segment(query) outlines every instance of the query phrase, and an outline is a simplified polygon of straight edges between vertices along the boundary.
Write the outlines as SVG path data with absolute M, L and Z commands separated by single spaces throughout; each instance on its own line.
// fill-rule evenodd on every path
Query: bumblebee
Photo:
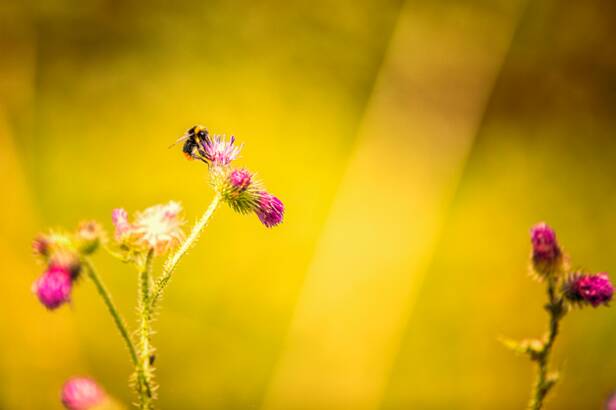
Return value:
M 173 144 L 168 148 L 170 148 L 182 142 L 184 142 L 182 152 L 188 159 L 197 159 L 207 164 L 206 154 L 202 146 L 206 145 L 209 138 L 209 133 L 207 129 L 199 124 L 192 127 L 181 137 Z

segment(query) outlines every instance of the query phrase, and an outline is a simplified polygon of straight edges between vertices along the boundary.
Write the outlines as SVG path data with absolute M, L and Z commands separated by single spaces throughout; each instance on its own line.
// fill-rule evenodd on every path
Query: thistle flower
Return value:
M 561 250 L 557 242 L 554 230 L 544 223 L 540 223 L 531 228 L 532 258 L 532 264 L 535 272 L 542 277 L 555 273 L 562 269 L 563 259 Z
M 589 304 L 596 307 L 602 304 L 606 305 L 612 300 L 614 289 L 608 277 L 607 273 L 599 273 L 595 275 L 590 275 L 575 273 L 567 279 L 563 286 L 563 292 L 566 298 L 571 302 L 578 305 Z
M 37 295 L 40 302 L 47 308 L 52 310 L 57 308 L 70 300 L 73 279 L 70 271 L 67 267 L 60 265 L 52 265 L 33 285 L 32 291 Z
M 256 212 L 258 217 L 263 224 L 264 225 L 269 228 L 277 225 L 282 222 L 284 213 L 284 206 L 280 199 L 269 193 L 262 191 L 260 195 L 258 206 Z
M 179 244 L 184 239 L 184 233 L 181 228 L 184 222 L 180 217 L 182 208 L 179 203 L 172 201 L 164 205 L 157 205 L 150 207 L 143 211 L 137 213 L 133 223 L 129 223 L 126 211 L 123 209 L 115 209 L 112 214 L 113 222 L 115 226 L 115 237 L 117 241 L 128 247 L 138 251 L 153 249 L 156 255 L 164 254 Z
M 226 203 L 235 211 L 239 213 L 245 214 L 257 211 L 262 188 L 260 181 L 256 180 L 251 172 L 245 169 L 233 169 L 220 168 L 211 170 L 210 177 L 212 185 Z
M 66 381 L 62 389 L 61 400 L 66 409 L 71 410 L 87 410 L 99 406 L 107 400 L 107 396 L 103 389 L 97 385 L 95 381 L 89 378 L 81 377 L 75 377 Z
M 224 136 L 218 135 L 211 137 L 208 134 L 200 143 L 206 159 L 214 166 L 227 166 L 234 160 L 237 158 L 241 150 L 242 146 L 234 146 L 235 139 L 232 135 L 229 141 L 225 140 Z

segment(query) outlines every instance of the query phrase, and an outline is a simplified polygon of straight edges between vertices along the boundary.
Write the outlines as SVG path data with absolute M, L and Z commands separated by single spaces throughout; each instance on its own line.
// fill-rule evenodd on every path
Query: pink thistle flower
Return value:
M 532 258 L 533 266 L 536 272 L 542 276 L 546 276 L 558 270 L 562 264 L 562 252 L 557 242 L 554 230 L 544 223 L 540 223 L 531 228 Z
M 595 275 L 585 275 L 576 273 L 569 278 L 564 285 L 564 293 L 566 298 L 573 303 L 582 304 L 589 304 L 596 307 L 602 304 L 606 305 L 612 300 L 614 289 L 608 277 L 607 273 L 599 273 Z
M 229 176 L 229 181 L 234 190 L 241 192 L 245 191 L 252 183 L 252 175 L 249 170 L 243 169 L 234 169 Z
M 32 291 L 37 295 L 40 302 L 47 308 L 51 310 L 55 309 L 69 301 L 72 288 L 72 275 L 69 269 L 60 265 L 52 265 L 33 285 Z
M 100 405 L 107 400 L 107 396 L 103 389 L 97 385 L 95 381 L 89 378 L 81 377 L 75 377 L 66 381 L 62 389 L 61 400 L 64 406 L 69 410 L 87 410 Z
M 284 206 L 281 200 L 269 193 L 261 191 L 258 206 L 256 213 L 263 225 L 269 228 L 277 225 L 282 222 L 284 214 Z
M 178 203 L 172 201 L 164 205 L 156 205 L 137 213 L 133 223 L 129 223 L 127 214 L 124 209 L 115 209 L 112 216 L 114 224 L 116 228 L 115 236 L 118 241 L 125 245 L 136 248 L 136 250 L 153 249 L 155 254 L 159 255 L 167 252 L 174 247 L 178 245 L 184 238 L 184 233 L 181 228 L 184 222 L 180 217 L 182 206 Z
M 214 166 L 227 166 L 234 160 L 237 158 L 241 150 L 242 146 L 234 146 L 235 137 L 231 136 L 230 140 L 226 141 L 224 137 L 219 135 L 215 135 L 212 137 L 206 136 L 201 142 L 201 143 L 205 158 Z

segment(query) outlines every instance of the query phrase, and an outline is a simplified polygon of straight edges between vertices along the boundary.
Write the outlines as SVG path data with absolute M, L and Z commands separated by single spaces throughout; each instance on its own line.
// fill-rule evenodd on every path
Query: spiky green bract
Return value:
M 210 170 L 210 182 L 213 188 L 228 205 L 235 211 L 242 214 L 246 214 L 254 212 L 258 209 L 260 197 L 260 193 L 263 189 L 261 182 L 255 178 L 253 174 L 249 171 L 245 169 L 234 169 L 227 167 L 212 167 Z

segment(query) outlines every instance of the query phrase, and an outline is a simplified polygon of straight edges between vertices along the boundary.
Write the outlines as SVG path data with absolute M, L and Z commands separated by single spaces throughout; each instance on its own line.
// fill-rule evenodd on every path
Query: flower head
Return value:
M 531 228 L 532 257 L 533 269 L 541 276 L 547 276 L 558 271 L 562 266 L 563 259 L 561 250 L 557 242 L 554 230 L 544 223 L 540 223 Z
M 61 400 L 64 406 L 69 410 L 86 410 L 98 406 L 107 400 L 107 396 L 103 389 L 97 385 L 95 381 L 89 378 L 81 377 L 75 377 L 66 381 L 62 389 Z
M 228 142 L 222 135 L 215 135 L 211 137 L 208 134 L 201 142 L 201 147 L 204 153 L 205 158 L 214 166 L 227 166 L 238 157 L 242 147 L 234 145 L 235 138 L 233 135 Z
M 565 296 L 570 302 L 578 304 L 589 304 L 596 307 L 602 304 L 606 305 L 612 300 L 614 289 L 608 277 L 607 273 L 599 273 L 595 275 L 590 275 L 575 273 L 565 282 L 563 291 Z
M 33 285 L 33 291 L 44 306 L 51 310 L 55 309 L 70 300 L 70 296 L 72 288 L 72 276 L 70 270 L 63 266 L 59 265 L 52 265 Z
M 125 245 L 139 251 L 149 249 L 153 249 L 156 254 L 163 254 L 179 244 L 184 239 L 184 233 L 181 228 L 184 222 L 180 216 L 182 208 L 179 203 L 172 201 L 164 205 L 157 205 L 150 207 L 143 211 L 137 213 L 133 223 L 129 223 L 127 214 L 124 209 L 114 209 L 112 216 L 115 227 L 115 239 Z
M 269 228 L 277 225 L 282 222 L 284 213 L 284 206 L 280 199 L 269 193 L 262 191 L 260 195 L 258 206 L 256 213 L 263 225 Z
M 210 181 L 216 192 L 218 192 L 224 201 L 235 211 L 244 214 L 256 211 L 258 207 L 260 197 L 260 193 L 263 189 L 261 183 L 254 176 L 251 172 L 246 169 L 215 168 L 210 170 Z

